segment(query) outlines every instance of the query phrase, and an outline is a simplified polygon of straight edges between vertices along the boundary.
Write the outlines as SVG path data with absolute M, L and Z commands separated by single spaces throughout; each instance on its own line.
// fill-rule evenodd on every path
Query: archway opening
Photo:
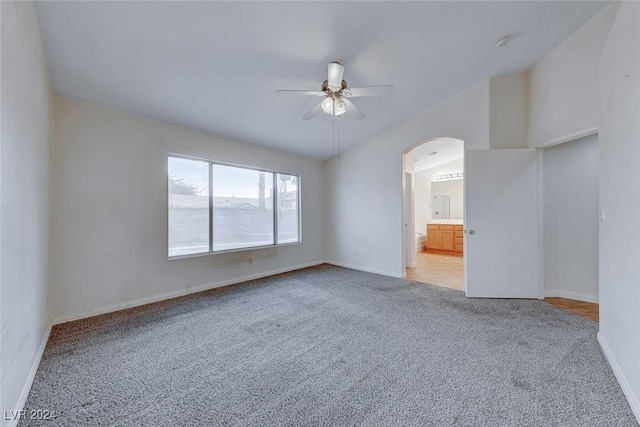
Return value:
M 406 279 L 462 290 L 464 286 L 464 243 L 463 235 L 464 213 L 464 141 L 454 138 L 442 137 L 428 140 L 417 144 L 403 153 L 403 255 Z

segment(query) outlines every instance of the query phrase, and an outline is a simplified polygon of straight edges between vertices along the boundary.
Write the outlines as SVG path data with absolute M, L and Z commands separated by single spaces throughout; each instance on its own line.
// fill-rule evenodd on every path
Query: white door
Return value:
M 465 152 L 465 258 L 466 296 L 473 297 L 516 298 L 542 298 L 538 280 L 538 236 L 537 155 L 535 149 L 498 149 L 494 150 L 470 150 Z

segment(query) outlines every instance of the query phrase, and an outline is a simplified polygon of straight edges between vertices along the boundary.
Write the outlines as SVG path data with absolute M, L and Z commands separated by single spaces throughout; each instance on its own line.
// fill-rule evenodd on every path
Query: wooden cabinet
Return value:
M 459 255 L 463 254 L 463 225 L 437 224 L 427 224 L 427 251 L 454 254 Z
M 431 228 L 431 230 L 428 226 L 427 231 L 427 241 L 426 248 L 427 246 L 427 251 L 431 248 L 440 248 L 441 246 L 441 235 L 438 229 L 436 228 Z
M 453 226 L 448 226 L 440 225 L 439 229 L 440 235 L 441 244 L 439 249 L 445 251 L 454 251 L 455 246 L 454 243 L 454 231 Z
M 463 233 L 464 233 L 462 225 L 458 225 L 454 232 L 454 240 L 455 238 L 454 246 L 454 252 L 462 254 L 463 252 Z

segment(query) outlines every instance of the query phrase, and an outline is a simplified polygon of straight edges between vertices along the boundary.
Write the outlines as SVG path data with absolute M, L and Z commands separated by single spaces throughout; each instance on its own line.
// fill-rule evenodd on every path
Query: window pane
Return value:
M 284 174 L 277 174 L 277 219 L 278 229 L 277 243 L 286 243 L 299 242 L 299 200 L 298 177 Z
M 168 238 L 169 256 L 174 256 L 209 252 L 209 166 L 208 162 L 169 157 L 168 165 L 169 187 L 168 208 L 169 228 Z
M 273 173 L 213 164 L 213 192 L 214 196 L 213 221 L 213 251 L 219 251 L 267 245 L 274 245 L 274 226 L 272 193 L 273 185 Z

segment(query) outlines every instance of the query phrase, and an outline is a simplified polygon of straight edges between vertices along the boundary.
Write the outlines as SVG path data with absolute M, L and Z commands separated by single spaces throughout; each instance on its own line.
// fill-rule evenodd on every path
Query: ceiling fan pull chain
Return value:
M 338 116 L 338 160 L 338 166 L 340 166 L 341 146 L 341 122 L 340 120 L 341 116 Z
M 332 168 L 334 177 L 335 179 L 336 159 L 336 148 L 335 127 L 335 115 L 332 120 L 332 147 L 333 145 L 332 152 Z

